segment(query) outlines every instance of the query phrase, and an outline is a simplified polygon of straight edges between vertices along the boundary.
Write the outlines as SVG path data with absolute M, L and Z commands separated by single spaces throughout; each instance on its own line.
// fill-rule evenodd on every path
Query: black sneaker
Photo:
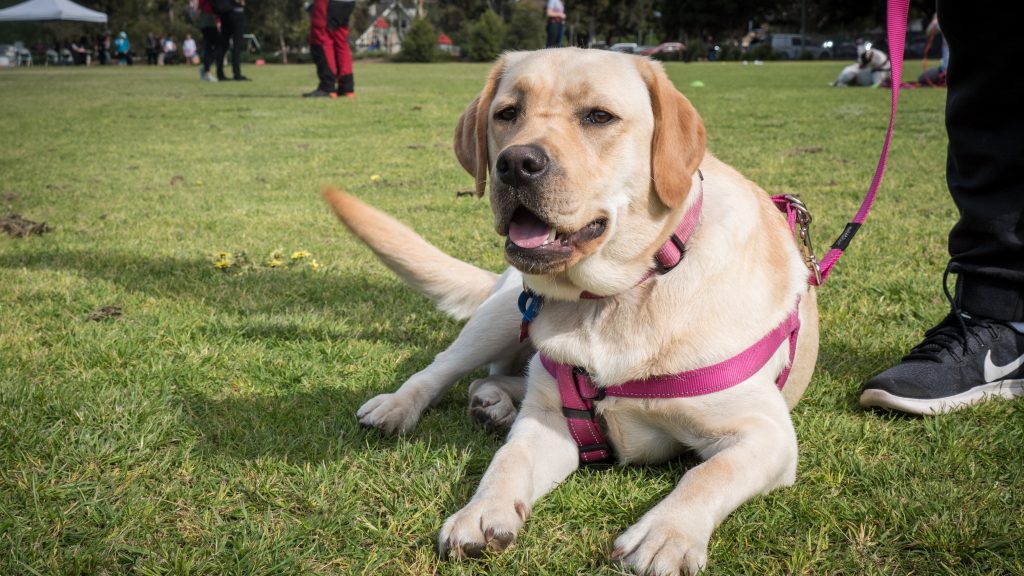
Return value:
M 251 81 L 251 79 L 243 75 L 239 75 L 241 76 L 234 76 L 233 79 L 235 81 Z
M 1009 324 L 970 316 L 955 309 L 944 320 L 925 334 L 925 339 L 896 365 L 871 379 L 862 388 L 859 400 L 860 406 L 884 408 L 922 415 L 946 413 L 990 398 L 1024 396 L 1024 324 Z
M 301 95 L 305 98 L 310 98 L 325 97 L 336 98 L 337 96 L 335 93 L 322 90 L 318 88 L 310 92 L 304 93 Z

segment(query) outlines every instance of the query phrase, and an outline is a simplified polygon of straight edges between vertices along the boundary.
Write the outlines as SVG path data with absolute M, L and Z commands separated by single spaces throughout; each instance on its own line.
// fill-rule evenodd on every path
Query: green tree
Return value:
M 542 48 L 545 43 L 545 16 L 538 6 L 525 3 L 519 3 L 511 6 L 508 28 L 505 43 L 506 49 L 521 50 L 532 50 Z
M 436 60 L 438 55 L 437 44 L 438 35 L 432 24 L 427 19 L 417 18 L 411 24 L 402 43 L 401 51 L 398 56 L 397 60 L 405 62 L 431 62 Z
M 475 61 L 490 61 L 495 59 L 501 52 L 507 33 L 507 26 L 493 10 L 487 10 L 475 21 L 468 26 L 466 34 L 466 54 L 469 59 Z

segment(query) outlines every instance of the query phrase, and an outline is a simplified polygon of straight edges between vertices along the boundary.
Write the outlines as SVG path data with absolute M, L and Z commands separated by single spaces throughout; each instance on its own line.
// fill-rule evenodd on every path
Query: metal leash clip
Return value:
M 785 197 L 794 211 L 798 225 L 798 229 L 800 249 L 806 265 L 814 275 L 815 285 L 820 286 L 822 282 L 822 276 L 820 267 L 814 250 L 810 232 L 810 224 L 813 220 L 812 216 L 804 203 L 797 197 L 793 195 L 785 195 Z

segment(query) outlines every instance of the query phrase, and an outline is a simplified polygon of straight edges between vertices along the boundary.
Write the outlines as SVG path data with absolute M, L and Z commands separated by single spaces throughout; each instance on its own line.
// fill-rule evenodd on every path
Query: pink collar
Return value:
M 686 210 L 681 221 L 672 234 L 655 254 L 655 266 L 646 273 L 636 285 L 642 284 L 655 275 L 667 273 L 677 266 L 685 258 L 686 244 L 696 229 L 699 222 L 703 203 L 703 174 L 699 169 L 697 173 L 700 181 L 696 190 L 696 196 L 691 206 Z M 585 291 L 580 295 L 580 299 L 599 299 L 604 298 Z

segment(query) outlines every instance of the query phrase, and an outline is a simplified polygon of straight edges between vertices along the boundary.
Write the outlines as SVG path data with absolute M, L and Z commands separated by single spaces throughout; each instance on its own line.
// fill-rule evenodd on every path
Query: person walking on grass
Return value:
M 1024 81 L 1007 79 L 1007 56 L 1016 52 L 1017 25 L 1024 17 L 1021 3 L 1005 4 L 989 1 L 984 6 L 952 0 L 938 0 L 938 17 L 948 45 L 946 123 L 948 142 L 946 178 L 949 191 L 959 211 L 959 219 L 949 234 L 948 248 L 950 256 L 942 282 L 951 310 L 899 363 L 869 380 L 861 389 L 859 401 L 863 407 L 877 407 L 917 414 L 942 414 L 991 398 L 1024 396 L 1024 106 Z M 956 274 L 954 291 L 949 292 L 948 275 Z
M 319 82 L 317 88 L 310 92 L 304 93 L 302 97 L 335 97 L 340 95 L 351 99 L 355 98 L 353 69 L 351 52 L 348 42 L 349 20 L 355 6 L 354 0 L 314 0 L 309 8 L 310 14 L 310 33 L 309 38 L 311 54 L 316 67 Z
M 203 41 L 203 47 L 202 62 L 200 68 L 200 80 L 204 82 L 218 82 L 218 76 L 223 76 L 223 54 L 219 51 L 220 41 L 220 34 L 217 17 L 211 0 L 198 0 L 197 6 L 198 12 L 198 23 Z M 217 76 L 211 75 L 211 69 L 216 62 L 217 68 Z

